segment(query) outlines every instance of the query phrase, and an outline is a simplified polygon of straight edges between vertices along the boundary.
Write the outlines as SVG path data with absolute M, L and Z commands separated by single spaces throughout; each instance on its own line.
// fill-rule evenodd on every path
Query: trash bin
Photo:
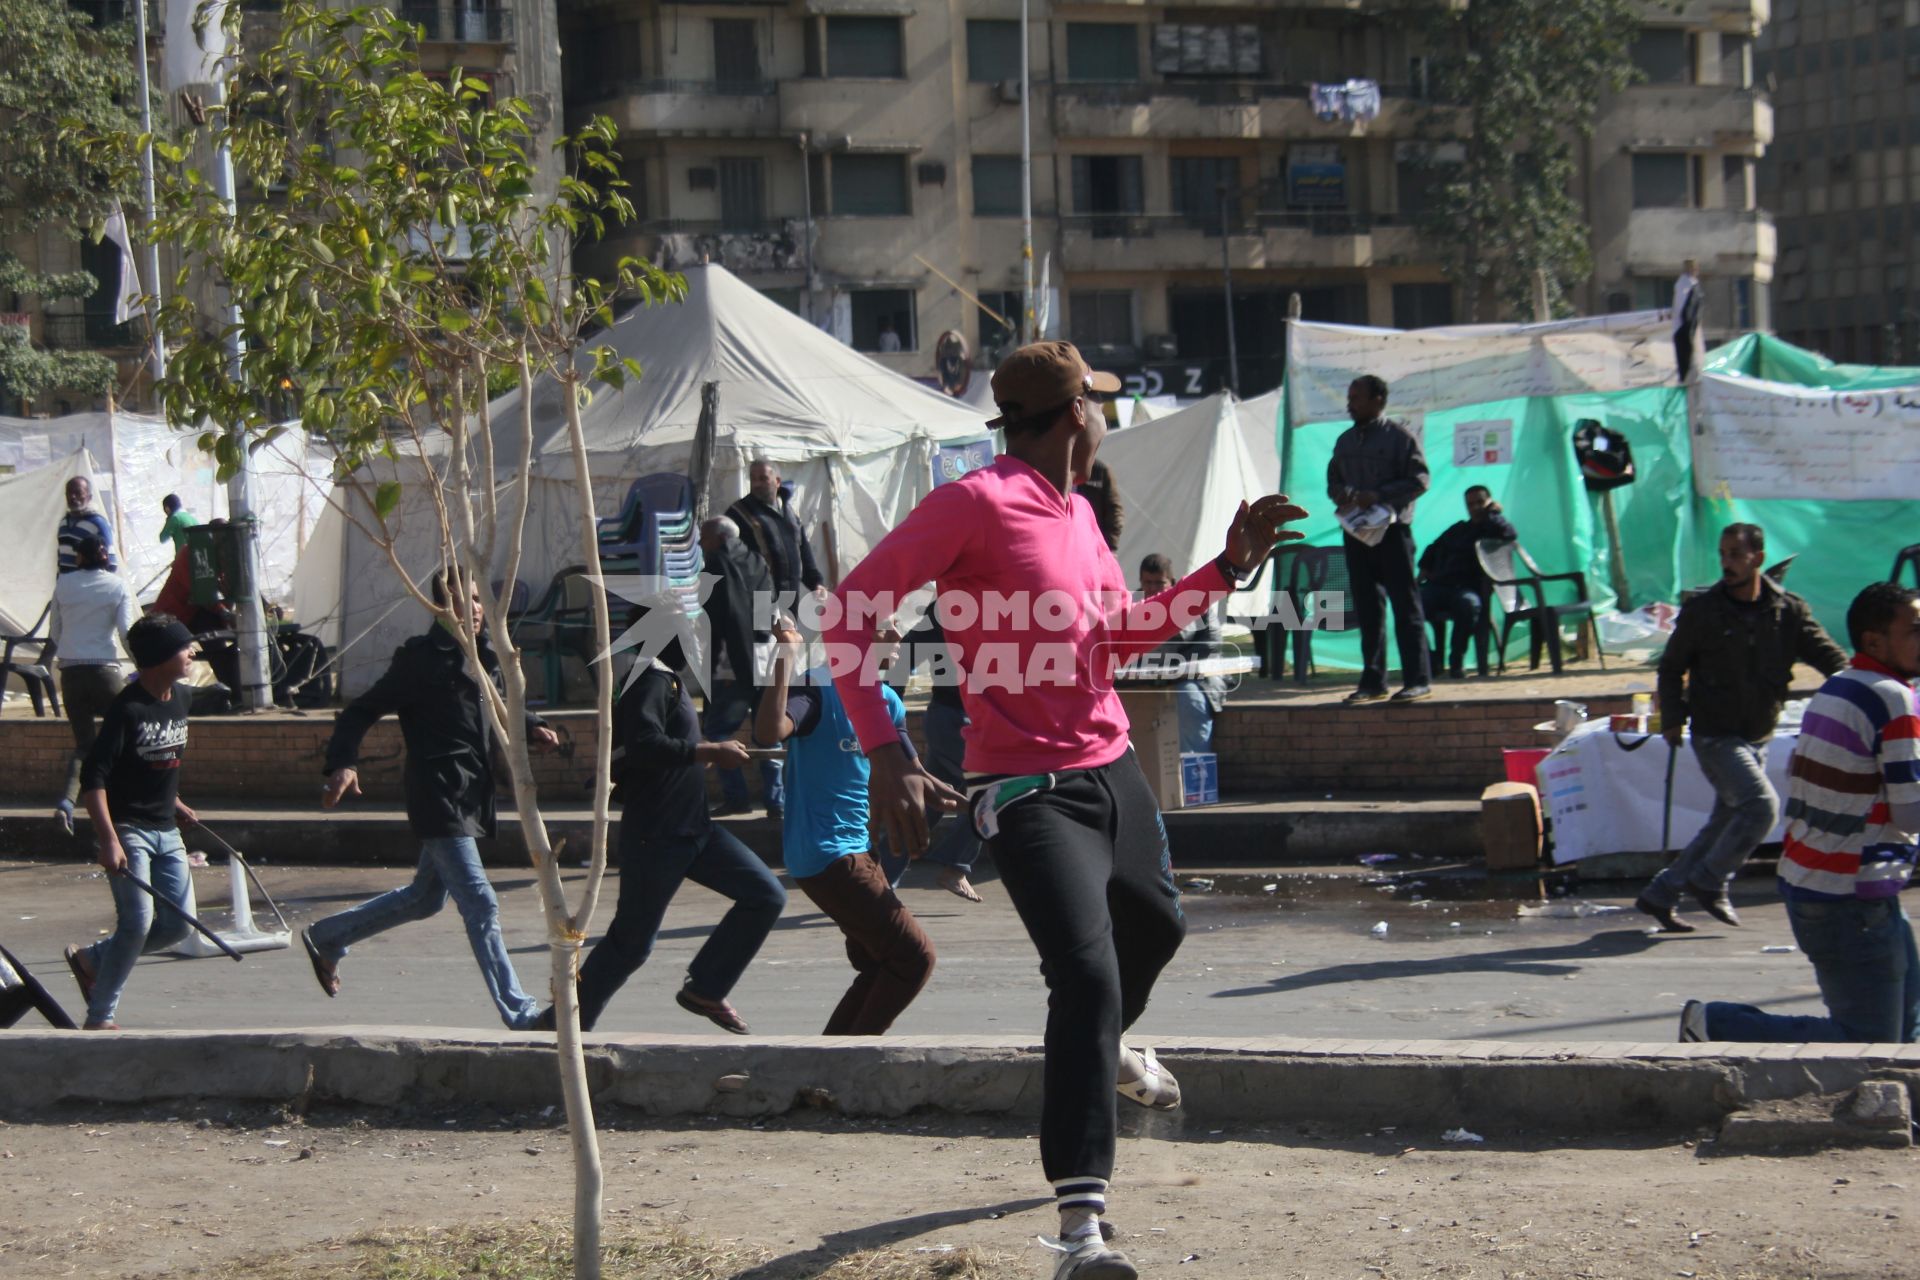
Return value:
M 195 606 L 210 607 L 234 598 L 241 580 L 241 550 L 245 527 L 236 523 L 221 522 L 192 526 L 187 530 L 190 582 L 190 600 Z

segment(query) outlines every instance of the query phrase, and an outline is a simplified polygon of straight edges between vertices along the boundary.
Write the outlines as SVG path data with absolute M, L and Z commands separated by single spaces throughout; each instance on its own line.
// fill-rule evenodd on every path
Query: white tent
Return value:
M 1258 397 L 1240 402 L 1237 406 L 1244 441 L 1264 493 L 1282 492 L 1278 426 L 1278 416 L 1282 401 L 1282 391 L 1277 388 Z M 1293 496 L 1312 496 L 1304 488 L 1302 494 Z
M 868 360 L 767 298 L 718 265 L 689 268 L 685 303 L 636 308 L 620 319 L 600 340 L 644 367 L 643 379 L 621 390 L 600 387 L 582 413 L 597 512 L 616 515 L 631 481 L 651 473 L 688 471 L 706 383 L 717 383 L 717 415 L 709 490 L 709 509 L 719 512 L 745 492 L 747 467 L 758 456 L 772 460 L 796 487 L 794 504 L 829 579 L 850 568 L 930 490 L 936 448 L 988 437 L 982 413 Z M 311 601 L 341 600 L 337 626 L 323 631 L 328 643 L 347 645 L 340 674 L 348 693 L 364 688 L 400 641 L 423 624 L 384 555 L 332 512 L 314 538 L 330 560 L 302 564 L 295 593 Z M 550 377 L 534 387 L 531 409 L 535 452 L 526 547 L 519 575 L 536 599 L 556 572 L 579 561 L 581 531 L 560 384 Z M 412 484 L 400 503 L 401 559 L 411 572 L 429 569 L 439 554 L 430 496 Z M 523 408 L 517 390 L 489 405 L 504 510 L 512 498 Z
M 165 518 L 160 501 L 171 492 L 202 521 L 229 515 L 226 486 L 217 480 L 213 458 L 198 448 L 196 432 L 173 428 L 162 418 L 115 410 L 74 414 L 48 419 L 0 417 L 0 464 L 23 476 L 87 453 L 96 506 L 112 525 L 120 571 L 141 601 L 151 603 L 172 563 L 173 546 L 159 539 Z M 330 460 L 320 451 L 308 448 L 296 423 L 285 436 L 255 454 L 255 505 L 260 518 L 261 589 L 270 602 L 284 599 L 302 546 L 321 515 L 330 478 Z M 17 529 L 9 517 L 7 547 L 43 548 L 48 567 L 55 562 L 54 540 L 61 509 L 45 528 Z
M 17 552 L 0 558 L 0 629 L 19 636 L 31 629 L 50 601 L 57 573 L 56 538 L 60 521 L 66 510 L 64 488 L 73 476 L 93 477 L 95 468 L 89 451 L 83 450 L 56 458 L 48 464 L 17 475 L 0 475 L 0 539 Z
M 1147 554 L 1160 553 L 1171 558 L 1177 578 L 1219 555 L 1238 504 L 1275 490 L 1248 449 L 1239 402 L 1223 391 L 1170 415 L 1108 434 L 1098 456 L 1110 467 L 1126 513 L 1117 557 L 1131 585 L 1137 585 L 1138 564 Z

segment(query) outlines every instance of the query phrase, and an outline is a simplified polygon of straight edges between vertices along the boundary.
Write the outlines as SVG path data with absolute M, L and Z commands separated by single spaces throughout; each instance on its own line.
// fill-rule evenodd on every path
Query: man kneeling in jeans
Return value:
M 1827 1017 L 1770 1014 L 1746 1005 L 1689 1001 L 1683 1009 L 1680 1039 L 1686 1041 L 1911 1043 L 1920 1038 L 1920 962 L 1911 925 L 1897 898 L 1914 868 L 1920 820 L 1920 715 L 1916 714 L 1913 680 L 1920 677 L 1920 593 L 1884 581 L 1867 586 L 1854 600 L 1846 617 L 1854 652 L 1850 667 L 1829 679 L 1808 706 L 1790 769 L 1787 832 L 1778 880 L 1795 940 L 1814 966 Z

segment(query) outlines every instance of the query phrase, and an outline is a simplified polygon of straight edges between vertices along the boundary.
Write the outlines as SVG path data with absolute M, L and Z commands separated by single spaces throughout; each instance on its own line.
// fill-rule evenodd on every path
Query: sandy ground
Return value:
M 1913 1277 L 1912 1187 L 1920 1185 L 1916 1151 L 1722 1157 L 1682 1136 L 1641 1145 L 1443 1144 L 1437 1125 L 1348 1134 L 1293 1129 L 1192 1132 L 1177 1117 L 1127 1115 L 1111 1215 L 1144 1277 L 1330 1280 L 1607 1277 Z M 340 1243 L 370 1230 L 564 1220 L 572 1194 L 567 1138 L 550 1117 L 460 1114 L 389 1116 L 317 1111 L 305 1117 L 215 1107 L 202 1113 L 89 1110 L 0 1126 L 0 1276 L 245 1276 L 264 1268 L 263 1255 L 323 1268 Z M 741 1280 L 810 1276 L 855 1249 L 979 1247 L 993 1277 L 1048 1277 L 1052 1258 L 1032 1238 L 1053 1227 L 1032 1137 L 1020 1126 L 929 1117 L 885 1124 L 804 1113 L 770 1122 L 602 1123 L 610 1223 L 672 1229 L 767 1250 L 775 1261 L 733 1273 Z

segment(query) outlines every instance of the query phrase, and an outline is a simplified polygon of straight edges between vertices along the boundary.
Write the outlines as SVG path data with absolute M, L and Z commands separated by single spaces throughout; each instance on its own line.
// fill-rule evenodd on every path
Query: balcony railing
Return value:
M 1206 105 L 1244 105 L 1272 99 L 1308 99 L 1311 86 L 1306 82 L 1222 78 L 1202 80 L 1128 81 L 1059 81 L 1054 86 L 1056 95 L 1102 106 L 1145 105 L 1157 98 L 1174 98 Z M 1385 82 L 1378 85 L 1382 98 L 1411 99 L 1446 105 L 1442 95 L 1431 89 L 1423 93 L 1417 84 Z
M 1268 229 L 1295 229 L 1321 236 L 1353 236 L 1370 234 L 1376 226 L 1402 225 L 1406 220 L 1398 215 L 1330 210 L 1258 210 L 1249 214 L 1228 209 L 1227 228 L 1230 235 L 1256 235 Z M 1219 236 L 1222 222 L 1216 209 L 1182 213 L 1073 213 L 1060 218 L 1064 230 L 1090 233 L 1095 239 L 1148 238 L 1161 233 L 1194 232 Z
M 626 76 L 614 76 L 588 81 L 581 86 L 588 99 L 595 100 L 624 96 L 679 95 L 745 97 L 772 97 L 778 92 L 778 82 L 766 80 L 735 81 L 731 80 L 689 80 Z
M 430 4 L 402 5 L 399 12 L 401 20 L 421 26 L 427 42 L 480 44 L 487 43 L 511 43 L 514 38 L 513 14 L 510 10 L 492 8 L 476 11 L 458 7 L 446 9 Z
M 43 343 L 48 349 L 63 350 L 134 347 L 144 341 L 134 323 L 116 325 L 111 311 L 88 311 L 80 314 L 42 314 Z

